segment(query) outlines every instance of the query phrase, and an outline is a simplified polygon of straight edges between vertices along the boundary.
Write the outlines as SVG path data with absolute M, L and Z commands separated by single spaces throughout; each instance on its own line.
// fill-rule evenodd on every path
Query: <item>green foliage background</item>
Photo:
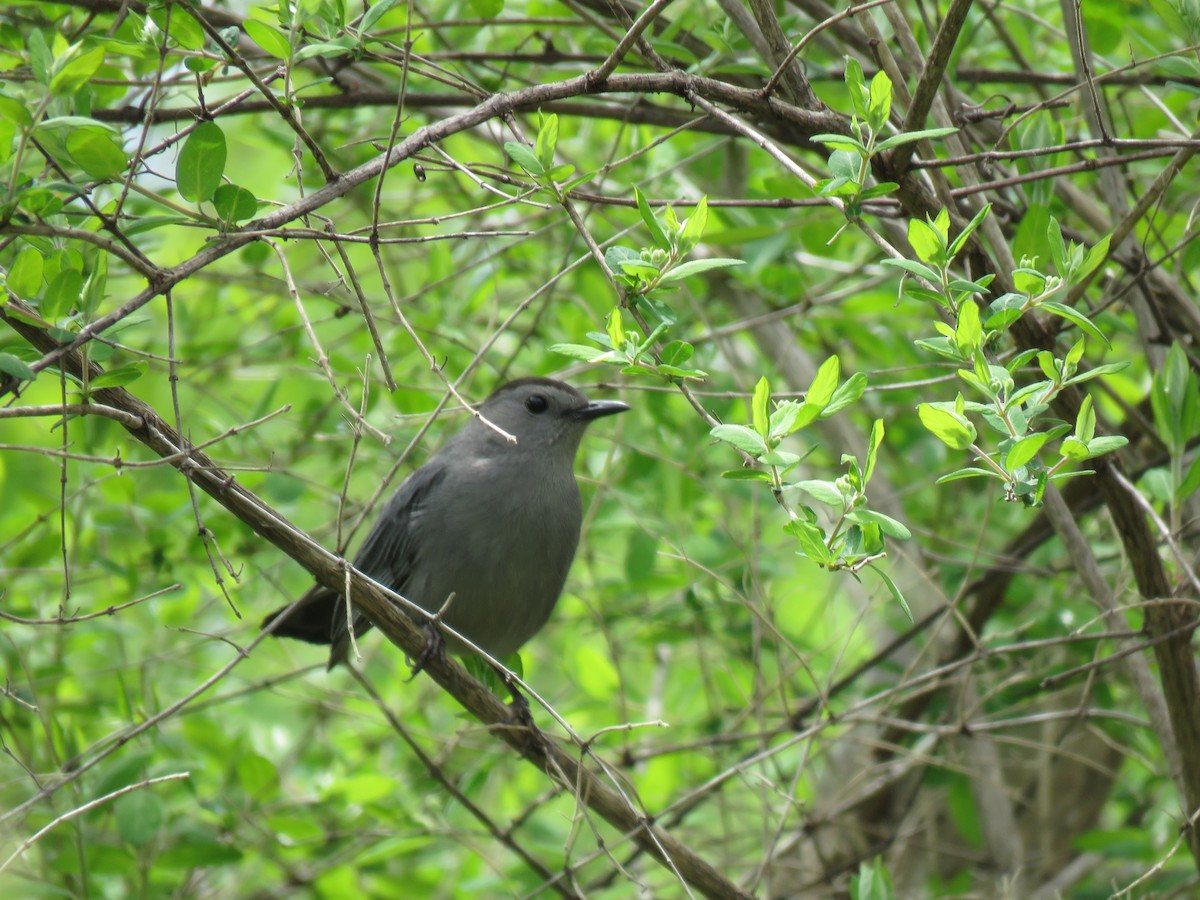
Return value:
M 899 896 L 1185 895 L 1196 883 L 1187 784 L 1200 785 L 1198 749 L 1162 737 L 1200 711 L 1165 691 L 1171 721 L 1156 720 L 1144 693 L 1189 654 L 1192 608 L 1165 639 L 1138 593 L 1148 570 L 1195 606 L 1195 415 L 1197 245 L 1192 155 L 1199 70 L 1195 5 L 1087 2 L 1081 23 L 1033 2 L 1010 8 L 899 2 L 836 19 L 818 0 L 788 4 L 681 2 L 619 13 L 605 3 L 8 4 L 0 11 L 0 311 L 67 342 L 105 315 L 115 320 L 83 346 L 93 361 L 325 548 L 354 548 L 363 518 L 463 420 L 447 380 L 474 403 L 507 378 L 559 376 L 597 396 L 620 396 L 635 408 L 591 430 L 577 464 L 585 495 L 585 537 L 551 625 L 523 651 L 524 677 L 605 766 L 635 807 L 752 896 L 887 895 L 864 866 L 879 858 Z M 0 889 L 5 896 L 687 896 L 681 879 L 588 811 L 571 790 L 522 761 L 424 676 L 409 683 L 403 654 L 376 635 L 363 642 L 364 674 L 398 725 L 348 672 L 325 673 L 322 653 L 305 645 L 256 640 L 265 613 L 300 594 L 312 577 L 130 436 L 120 421 L 37 408 L 80 402 L 83 392 L 16 328 L 0 327 L 0 370 L 11 377 L 0 420 Z M 954 207 L 951 233 L 992 204 L 976 242 L 956 263 L 960 278 L 1011 277 L 1010 260 L 1052 274 L 1051 218 L 1081 247 L 1128 226 L 1091 282 L 1071 301 L 1112 344 L 1089 339 L 1084 364 L 1129 363 L 1087 384 L 1101 431 L 1130 439 L 1120 454 L 1125 473 L 1168 528 L 1166 542 L 1141 511 L 1152 547 L 1135 554 L 1091 475 L 1067 483 L 1064 493 L 1089 555 L 1063 547 L 1042 510 L 1005 502 L 981 479 L 934 483 L 973 462 L 933 437 L 916 414 L 967 389 L 953 365 L 914 344 L 956 316 L 902 292 L 901 271 L 882 265 L 881 241 L 912 261 L 909 220 Z M 808 454 L 790 479 L 836 480 L 846 453 L 863 461 L 873 420 L 886 427 L 870 504 L 909 526 L 878 564 L 898 584 L 917 624 L 871 574 L 820 569 L 799 552 L 767 484 L 721 478 L 745 461 L 709 435 L 714 422 L 749 424 L 755 383 L 769 378 L 774 399 L 801 398 L 824 359 L 870 386 L 858 404 L 787 438 L 789 452 Z M 703 381 L 585 366 L 547 349 L 589 342 L 613 309 L 642 310 L 588 249 L 652 246 L 633 188 L 683 219 L 708 197 L 708 223 L 693 258 L 737 257 L 746 265 L 701 273 L 657 294 Z M 846 58 L 893 76 L 892 123 L 884 131 L 954 128 L 965 159 L 943 137 L 916 145 L 912 169 L 882 153 L 862 187 L 896 181 L 900 190 L 866 198 L 842 192 L 847 211 L 811 185 L 830 176 L 829 149 L 815 134 L 850 134 Z M 543 115 L 558 115 L 557 161 L 575 174 L 540 184 L 505 154 L 505 141 L 534 143 Z M 961 6 L 938 100 L 926 118 L 904 124 L 936 33 Z M 382 176 L 346 189 L 338 174 L 378 161 L 391 144 L 435 134 Z M 651 22 L 608 79 L 569 81 L 602 66 L 634 19 Z M 1032 313 L 1060 359 L 1080 336 L 1070 321 Z M 773 27 L 788 47 L 811 35 L 771 97 L 756 93 L 782 62 Z M 986 349 L 992 360 L 1011 358 L 1024 334 L 1004 334 Z M 1119 612 L 1103 616 L 1085 569 L 1105 583 Z M 534 715 L 555 742 L 582 751 L 544 709 Z M 355 293 L 360 287 L 381 335 L 375 346 Z M 1178 381 L 1168 387 L 1165 357 L 1178 344 Z

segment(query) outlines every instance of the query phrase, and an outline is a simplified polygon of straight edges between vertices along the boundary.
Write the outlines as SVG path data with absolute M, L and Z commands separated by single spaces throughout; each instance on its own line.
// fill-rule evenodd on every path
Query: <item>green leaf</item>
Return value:
M 1087 441 L 1088 458 L 1094 458 L 1115 451 L 1128 444 L 1128 439 L 1123 436 L 1099 436 Z
M 766 453 L 768 448 L 762 437 L 754 430 L 745 426 L 729 424 L 723 424 L 712 428 L 710 432 L 711 436 L 727 443 L 753 456 L 757 457 Z
M 535 154 L 530 148 L 520 142 L 510 141 L 504 144 L 505 151 L 512 160 L 535 177 L 545 174 L 545 170 Z
M 960 306 L 957 325 L 953 341 L 965 360 L 972 358 L 982 345 L 982 327 L 978 305 L 974 301 L 969 301 Z
M 621 350 L 624 346 L 627 339 L 623 326 L 623 315 L 620 307 L 614 307 L 606 318 L 606 330 L 610 345 L 614 349 Z
M 121 796 L 113 804 L 116 824 L 118 832 L 124 841 L 136 847 L 148 844 L 157 834 L 163 823 L 165 816 L 163 804 L 151 788 L 144 788 Z
M 789 521 L 784 527 L 784 531 L 795 536 L 798 540 L 801 548 L 801 554 L 821 565 L 826 565 L 833 560 L 829 550 L 824 543 L 825 533 L 818 526 L 798 518 Z
M 7 289 L 20 298 L 27 300 L 33 299 L 41 289 L 43 279 L 44 257 L 36 248 L 28 247 L 18 253 L 10 268 L 5 282 Z
M 661 355 L 662 363 L 672 366 L 680 366 L 686 363 L 694 354 L 694 347 L 689 343 L 682 341 L 675 340 L 664 346 Z
M 747 468 L 742 469 L 722 471 L 722 477 L 729 480 L 748 481 L 763 481 L 770 482 L 773 480 L 771 475 L 767 472 L 759 469 Z
M 0 121 L 7 120 L 23 130 L 33 124 L 33 118 L 27 107 L 22 103 L 10 97 L 0 96 Z
M 658 248 L 669 252 L 671 248 L 671 243 L 649 204 L 639 189 L 635 185 L 634 190 L 635 199 L 639 213 L 651 236 L 652 241 Z
M 601 361 L 601 357 L 608 356 L 611 351 L 598 349 L 590 346 L 566 343 L 551 345 L 548 351 L 586 362 L 592 362 Z
M 688 368 L 683 368 L 667 364 L 660 364 L 655 367 L 655 371 L 665 376 L 681 378 L 704 379 L 708 377 L 708 373 L 704 370 Z
M 859 118 L 866 119 L 868 114 L 870 94 L 866 84 L 865 77 L 861 64 L 855 57 L 846 56 L 844 79 L 850 95 L 854 112 Z
M 106 52 L 103 47 L 97 46 L 85 50 L 78 44 L 70 48 L 54 62 L 53 72 L 49 85 L 51 93 L 57 96 L 72 95 L 89 82 L 104 63 Z
M 1193 461 L 1175 492 L 1175 500 L 1177 504 L 1185 501 L 1200 488 L 1200 454 Z
M 957 132 L 958 128 L 934 128 L 898 134 L 888 138 L 876 145 L 875 149 L 877 153 L 910 143 L 927 139 L 933 139 L 946 136 Z
M 923 220 L 915 218 L 910 220 L 907 234 L 909 242 L 921 261 L 933 265 L 940 265 L 945 259 L 945 244 L 941 233 L 929 223 Z M 936 283 L 939 279 L 935 272 L 933 279 Z
M 80 304 L 83 285 L 82 273 L 72 268 L 65 268 L 52 278 L 39 305 L 39 312 L 47 321 L 54 322 L 67 315 Z
M 948 258 L 953 259 L 956 257 L 970 236 L 979 226 L 990 212 L 991 204 L 987 203 L 981 208 L 959 234 L 950 244 L 948 250 Z
M 36 373 L 26 363 L 10 353 L 0 352 L 0 371 L 22 381 L 33 381 L 36 377 Z
M 1049 433 L 1044 432 L 1031 434 L 1017 441 L 1009 450 L 1005 459 L 1004 468 L 1011 472 L 1025 465 L 1035 457 L 1050 437 Z
M 478 17 L 486 19 L 494 19 L 499 16 L 503 9 L 504 5 L 503 0 L 468 0 L 468 4 Z
M 1071 322 L 1080 328 L 1084 333 L 1101 341 L 1107 347 L 1111 346 L 1106 336 L 1083 314 L 1072 308 L 1056 302 L 1045 301 L 1038 304 L 1037 308 L 1059 316 Z
M 290 57 L 292 50 L 288 37 L 279 30 L 265 23 L 251 19 L 246 19 L 243 23 L 243 28 L 252 41 L 270 55 L 276 58 L 285 60 Z
M 821 411 L 819 417 L 823 419 L 827 419 L 842 409 L 856 402 L 863 394 L 868 384 L 868 377 L 863 372 L 857 372 L 852 375 L 836 389 L 829 401 Z
M 104 372 L 90 380 L 89 384 L 91 388 L 104 388 L 120 386 L 133 382 L 142 376 L 147 371 L 147 362 L 139 360 L 129 364 Z
M 753 425 L 758 434 L 766 441 L 770 437 L 769 420 L 770 388 L 767 378 L 763 375 L 757 383 L 753 393 L 751 408 Z
M 107 128 L 97 125 L 72 129 L 66 136 L 65 146 L 72 160 L 85 172 L 90 176 L 97 179 L 106 179 L 113 178 L 124 170 L 127 164 L 127 158 L 119 137 Z
M 877 134 L 886 126 L 890 112 L 892 97 L 892 84 L 890 78 L 881 70 L 874 75 L 870 83 L 867 114 L 865 118 L 872 131 Z
M 685 257 L 698 245 L 707 226 L 708 214 L 707 197 L 702 195 L 693 212 L 684 223 L 678 238 L 678 254 Z M 680 266 L 675 271 L 684 267 Z
M 1087 444 L 1072 436 L 1065 439 L 1060 446 L 1060 452 L 1062 456 L 1075 461 L 1082 461 L 1087 459 L 1089 455 L 1089 450 Z
M 660 281 L 666 283 L 678 281 L 690 276 L 711 270 L 744 265 L 744 260 L 728 258 L 707 258 L 688 261 L 671 268 L 661 276 Z
M 969 467 L 960 469 L 938 478 L 935 484 L 940 484 L 963 479 L 975 477 L 988 477 L 1004 481 L 1003 477 L 998 473 L 990 469 L 986 469 L 977 467 Z
M 1084 397 L 1075 424 L 1075 436 L 1084 443 L 1090 442 L 1095 434 L 1096 417 L 1094 411 L 1092 397 L 1089 395 Z
M 881 182 L 860 192 L 858 199 L 860 203 L 882 196 L 886 196 L 899 190 L 899 184 L 894 182 Z
M 781 438 L 794 432 L 797 428 L 796 422 L 802 405 L 795 401 L 789 400 L 778 404 L 775 411 L 771 413 L 769 421 L 769 430 L 771 435 L 777 438 Z
M 961 450 L 968 449 L 973 443 L 977 436 L 976 428 L 962 416 L 924 402 L 918 406 L 919 417 L 927 429 L 953 449 Z
M 274 763 L 266 757 L 253 753 L 245 753 L 239 755 L 235 765 L 239 783 L 243 791 L 257 802 L 267 801 L 278 792 L 280 778 L 278 770 Z
M 248 190 L 240 186 L 232 184 L 223 184 L 216 189 L 212 199 L 213 205 L 222 221 L 229 225 L 252 218 L 258 210 L 258 202 L 256 197 Z
M 177 160 L 176 169 L 177 187 L 181 196 L 186 200 L 197 203 L 210 200 L 220 184 L 226 161 L 227 150 L 225 137 L 220 127 L 213 122 L 201 122 L 186 140 Z
M 1079 269 L 1073 273 L 1072 283 L 1079 283 L 1104 262 L 1108 255 L 1110 240 L 1111 235 L 1106 235 L 1088 250 Z
M 642 279 L 648 281 L 659 277 L 659 268 L 646 260 L 639 258 L 637 259 L 622 261 L 619 266 L 619 271 Z
M 920 277 L 935 284 L 939 283 L 940 278 L 937 272 L 922 263 L 904 258 L 886 258 L 881 261 L 882 266 L 902 269 L 910 274 Z M 939 294 L 938 300 L 943 301 Z
M 358 27 L 359 33 L 370 33 L 381 18 L 398 4 L 401 0 L 381 0 L 373 4 L 363 17 Z
M 195 51 L 203 48 L 205 40 L 204 32 L 198 21 L 188 12 L 182 4 L 177 3 L 169 5 L 155 5 L 149 11 L 149 16 L 159 30 L 167 34 L 184 49 Z
M 824 361 L 818 369 L 813 381 L 805 395 L 804 405 L 816 408 L 818 412 L 824 409 L 830 402 L 837 387 L 840 373 L 840 361 L 837 355 L 833 355 Z
M 358 47 L 358 42 L 351 36 L 347 34 L 338 37 L 332 40 L 310 44 L 300 47 L 295 53 L 293 58 L 297 64 L 311 58 L 332 58 L 345 57 L 355 53 Z
M 153 6 L 149 10 L 150 18 L 159 30 L 167 34 L 185 50 L 198 50 L 204 48 L 204 29 L 180 3 L 171 5 Z
M 1082 383 L 1101 376 L 1118 372 L 1127 368 L 1132 364 L 1129 360 L 1119 362 L 1101 365 L 1067 379 L 1063 384 L 1075 384 Z
M 805 480 L 791 485 L 821 502 L 840 512 L 845 507 L 845 502 L 841 492 L 834 482 L 818 480 Z
M 846 514 L 846 520 L 859 524 L 873 524 L 878 525 L 881 531 L 890 537 L 902 540 L 908 540 L 912 536 L 910 530 L 904 525 L 890 516 L 876 511 L 864 508 L 858 508 Z
M 877 452 L 883 440 L 885 433 L 884 423 L 882 419 L 875 419 L 870 434 L 862 482 L 864 487 L 870 481 L 876 464 Z
M 559 122 L 556 114 L 543 115 L 536 141 L 536 158 L 545 170 L 550 170 L 554 165 L 554 160 L 559 134 Z
M 884 583 L 893 597 L 907 616 L 910 622 L 914 622 L 911 610 L 902 594 L 891 578 L 880 568 L 871 563 L 868 567 L 878 575 Z M 886 893 L 875 893 L 869 896 L 882 898 L 891 897 L 890 890 Z M 864 897 L 860 892 L 860 898 Z
M 857 156 L 864 156 L 868 153 L 864 144 L 852 137 L 834 133 L 825 133 L 812 136 L 811 141 L 824 144 L 836 150 L 840 150 L 851 153 Z
M 1045 289 L 1047 279 L 1045 274 L 1035 269 L 1017 268 L 1012 272 L 1014 287 L 1021 294 L 1031 296 L 1039 294 Z

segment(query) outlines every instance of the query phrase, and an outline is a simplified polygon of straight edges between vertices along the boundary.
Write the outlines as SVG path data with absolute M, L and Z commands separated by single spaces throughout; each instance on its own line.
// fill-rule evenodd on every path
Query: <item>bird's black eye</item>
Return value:
M 548 407 L 548 402 L 544 396 L 540 394 L 533 394 L 526 398 L 524 405 L 529 412 L 536 414 L 542 414 Z

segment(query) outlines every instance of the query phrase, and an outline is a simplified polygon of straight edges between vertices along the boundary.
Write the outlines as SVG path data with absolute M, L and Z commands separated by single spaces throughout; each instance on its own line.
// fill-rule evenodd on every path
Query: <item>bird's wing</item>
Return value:
M 415 471 L 405 480 L 386 504 L 354 559 L 355 567 L 376 581 L 403 595 L 418 552 L 417 530 L 416 523 L 429 496 L 446 477 L 447 469 L 434 460 Z M 344 606 L 344 596 L 338 594 L 332 617 L 330 668 L 343 658 L 349 644 Z M 371 624 L 362 614 L 355 611 L 354 630 L 356 637 L 369 629 Z

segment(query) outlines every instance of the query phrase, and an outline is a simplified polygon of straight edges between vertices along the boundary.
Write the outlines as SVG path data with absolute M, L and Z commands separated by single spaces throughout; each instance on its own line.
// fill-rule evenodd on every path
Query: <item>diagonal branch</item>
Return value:
M 355 606 L 363 610 L 386 637 L 414 659 L 422 652 L 425 636 L 392 599 L 395 595 L 348 566 L 252 493 L 202 451 L 193 449 L 154 409 L 121 387 L 94 390 L 95 400 L 136 418 L 138 426 L 129 419 L 120 420 L 130 434 L 160 456 L 172 456 L 172 465 L 228 511 L 311 573 L 322 584 L 341 591 L 349 579 Z M 524 729 L 512 727 L 510 709 L 453 659 L 434 659 L 424 667 L 431 677 L 496 736 L 575 796 L 604 820 L 685 879 L 694 888 L 711 898 L 749 897 L 688 846 L 654 824 L 576 758 L 548 740 L 530 740 Z M 0 319 L 38 349 L 48 354 L 57 346 L 46 331 L 10 314 L 12 310 L 36 318 L 35 312 L 14 298 L 0 313 Z M 98 376 L 102 371 L 94 364 L 86 364 L 79 352 L 59 352 L 59 366 L 75 377 Z

